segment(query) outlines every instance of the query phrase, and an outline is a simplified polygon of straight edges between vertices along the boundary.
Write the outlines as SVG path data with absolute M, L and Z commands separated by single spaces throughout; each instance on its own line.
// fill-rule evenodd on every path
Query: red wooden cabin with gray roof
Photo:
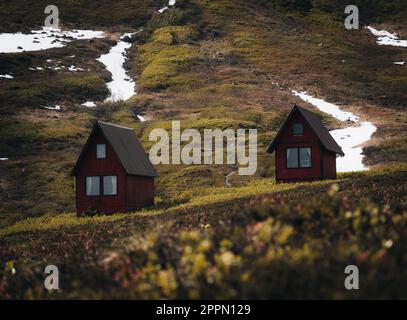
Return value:
M 81 215 L 87 212 L 111 213 L 132 211 L 154 204 L 154 179 L 157 174 L 147 155 L 132 129 L 98 121 L 94 125 L 88 138 L 70 175 L 76 176 L 76 206 L 77 214 Z
M 311 181 L 313 180 L 336 179 L 336 159 L 337 155 L 344 155 L 343 151 L 330 134 L 326 127 L 322 123 L 318 115 L 304 108 L 295 105 L 284 121 L 267 150 L 268 153 L 275 152 L 275 176 L 277 182 Z

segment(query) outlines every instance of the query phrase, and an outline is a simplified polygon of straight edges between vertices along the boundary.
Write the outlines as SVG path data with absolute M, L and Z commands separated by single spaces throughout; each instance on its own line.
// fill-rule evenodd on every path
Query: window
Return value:
M 86 177 L 86 195 L 89 196 L 96 196 L 100 194 L 100 177 L 96 176 L 92 176 L 94 177 Z
M 298 168 L 298 148 L 287 148 L 287 168 Z
M 97 159 L 102 159 L 106 158 L 106 145 L 104 144 L 97 144 L 96 149 L 96 155 Z
M 312 167 L 311 158 L 311 148 L 309 147 L 303 147 L 299 148 L 287 148 L 286 151 L 286 167 L 289 168 L 310 168 Z
M 86 177 L 86 195 L 89 196 L 98 196 L 102 194 L 105 195 L 117 195 L 117 176 L 105 176 L 101 177 L 97 176 L 88 176 L 90 177 Z M 101 179 L 103 183 L 101 184 Z
M 293 135 L 296 136 L 302 136 L 303 134 L 303 124 L 301 123 L 297 123 L 293 124 Z
M 299 148 L 299 157 L 300 163 L 299 163 L 301 168 L 310 168 L 311 166 L 311 148 L 309 147 L 305 147 L 307 148 Z
M 117 193 L 117 176 L 104 176 L 103 179 L 103 194 L 106 195 L 116 195 Z

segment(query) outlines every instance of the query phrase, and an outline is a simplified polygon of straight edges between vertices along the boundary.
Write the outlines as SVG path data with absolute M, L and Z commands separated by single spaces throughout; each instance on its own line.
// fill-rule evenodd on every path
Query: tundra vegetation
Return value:
M 406 298 L 406 191 L 407 117 L 404 108 L 407 89 L 407 68 L 392 63 L 407 58 L 405 49 L 377 45 L 375 38 L 363 28 L 349 31 L 343 27 L 345 2 L 318 0 L 288 1 L 177 0 L 177 5 L 159 15 L 153 12 L 163 5 L 162 1 L 81 1 L 73 2 L 53 1 L 59 8 L 62 27 L 107 31 L 107 38 L 73 41 L 65 47 L 42 51 L 0 55 L 0 74 L 13 74 L 14 79 L 0 79 L 0 157 L 9 157 L 8 161 L 0 161 L 0 298 L 388 298 Z M 234 175 L 229 179 L 233 187 L 225 187 L 224 176 L 237 169 L 227 165 L 158 165 L 156 206 L 132 213 L 79 218 L 74 217 L 74 189 L 70 171 L 95 119 L 113 122 L 133 128 L 147 151 L 153 143 L 147 137 L 154 128 L 170 129 L 172 120 L 180 120 L 182 128 L 208 129 L 251 128 L 258 130 L 258 164 L 256 174 L 248 177 Z M 343 174 L 335 181 L 275 185 L 274 180 L 274 158 L 264 152 L 294 102 L 316 111 L 292 95 L 290 89 L 306 90 L 314 95 L 336 103 L 375 124 L 379 130 L 364 148 L 366 165 L 373 167 L 369 172 Z M 109 95 L 105 85 L 111 76 L 96 59 L 109 51 L 123 32 L 134 31 L 141 27 L 142 31 L 133 37 L 126 66 L 136 81 L 138 94 L 125 102 L 101 102 Z M 353 1 L 360 9 L 361 25 L 373 24 L 398 33 L 406 40 L 407 5 L 404 1 Z M 24 32 L 40 28 L 44 20 L 45 1 L 15 1 L 0 4 L 0 32 Z M 49 263 L 60 267 L 60 291 L 49 293 L 43 289 L 44 269 Z M 361 290 L 344 290 L 344 267 L 349 264 L 359 265 Z M 49 70 L 31 71 L 32 67 L 47 67 L 49 59 L 85 69 L 79 72 Z M 319 111 L 325 125 L 331 130 L 344 125 Z M 84 101 L 98 101 L 97 108 L 81 107 Z M 61 105 L 61 111 L 46 110 L 42 106 Z M 142 114 L 150 120 L 141 123 L 136 116 Z

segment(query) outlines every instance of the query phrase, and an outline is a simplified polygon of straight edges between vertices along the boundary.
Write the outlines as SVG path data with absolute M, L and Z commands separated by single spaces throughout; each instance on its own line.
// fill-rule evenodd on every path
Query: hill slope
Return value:
M 393 64 L 407 59 L 407 49 L 377 45 L 375 37 L 365 28 L 349 31 L 343 27 L 343 3 L 326 1 L 232 1 L 178 0 L 175 6 L 161 14 L 156 11 L 165 4 L 160 1 L 105 1 L 97 5 L 84 1 L 68 2 L 58 1 L 63 28 L 103 30 L 107 36 L 99 39 L 71 41 L 65 47 L 40 51 L 0 54 L 0 74 L 13 74 L 13 79 L 0 78 L 0 157 L 8 157 L 8 161 L 0 161 L 0 214 L 1 260 L 9 263 L 3 269 L 0 297 L 43 297 L 41 267 L 53 259 L 70 275 L 62 297 L 271 297 L 295 297 L 286 289 L 294 286 L 288 278 L 303 262 L 308 266 L 296 285 L 310 290 L 299 291 L 298 297 L 353 297 L 342 291 L 342 264 L 349 261 L 362 261 L 371 280 L 382 272 L 379 262 L 386 261 L 388 269 L 377 284 L 370 282 L 359 294 L 364 297 L 406 296 L 399 286 L 380 291 L 378 286 L 388 280 L 405 283 L 406 279 L 398 261 L 404 259 L 405 171 L 407 148 L 407 117 L 404 109 L 407 89 L 407 67 Z M 171 120 L 181 120 L 182 128 L 258 128 L 258 170 L 253 177 L 231 176 L 231 188 L 225 187 L 225 176 L 235 170 L 236 166 L 158 166 L 157 206 L 139 213 L 80 219 L 74 218 L 74 188 L 69 173 L 95 119 L 133 127 L 147 150 L 151 143 L 147 137 L 153 128 L 169 128 Z M 292 104 L 297 103 L 319 113 L 329 129 L 340 128 L 343 124 L 293 95 L 291 90 L 306 91 L 374 123 L 378 130 L 364 148 L 365 164 L 376 168 L 372 172 L 342 176 L 339 194 L 325 195 L 333 182 L 293 185 L 274 185 L 274 158 L 264 152 Z M 112 76 L 97 59 L 102 54 L 106 54 L 124 32 L 135 32 L 125 65 L 136 82 L 138 94 L 125 102 L 103 102 L 109 94 L 106 85 Z M 361 1 L 354 1 L 361 8 L 361 23 L 399 33 L 401 39 L 407 39 L 407 6 L 404 1 Z M 13 8 L 1 8 L 0 32 L 26 31 L 41 28 L 45 3 L 41 1 L 13 1 Z M 79 66 L 84 71 L 52 70 L 50 60 L 64 66 Z M 337 278 L 329 280 L 312 270 L 317 265 Z M 267 269 L 279 274 L 287 283 L 274 284 Z M 85 101 L 97 101 L 96 109 L 81 106 Z M 318 289 L 303 286 L 308 283 L 327 284 Z M 90 290 L 78 290 L 78 281 L 87 285 Z M 256 206 L 264 197 L 267 201 L 265 208 Z M 107 264 L 101 263 L 105 256 L 114 256 Z M 81 268 L 93 271 L 94 276 L 80 272 Z M 313 194 L 323 199 L 303 200 Z M 231 267 L 238 276 L 227 277 Z M 59 104 L 62 110 L 44 109 Z M 270 283 L 255 290 L 255 283 Z M 137 115 L 143 115 L 148 121 L 141 123 Z M 360 232 L 362 226 L 367 229 L 366 238 Z M 130 283 L 138 283 L 137 289 L 131 289 Z M 9 274 L 15 266 L 17 277 Z M 255 250 L 254 258 L 245 251 Z M 256 276 L 252 270 L 264 270 Z
M 73 216 L 40 218 L 35 218 L 10 228 L 0 230 L 2 241 L 0 255 L 6 263 L 1 273 L 0 296 L 9 298 L 211 298 L 406 298 L 405 286 L 407 279 L 403 262 L 406 257 L 406 181 L 407 169 L 405 165 L 385 168 L 368 173 L 343 175 L 335 184 L 331 181 L 308 184 L 270 186 L 268 191 L 253 190 L 244 196 L 238 190 L 232 195 L 202 197 L 198 203 L 191 200 L 173 209 L 169 208 L 156 211 L 97 218 L 77 218 Z M 43 289 L 43 265 L 54 264 L 59 266 L 61 291 L 49 293 Z M 343 288 L 344 267 L 355 263 L 360 269 L 360 290 L 348 291 Z

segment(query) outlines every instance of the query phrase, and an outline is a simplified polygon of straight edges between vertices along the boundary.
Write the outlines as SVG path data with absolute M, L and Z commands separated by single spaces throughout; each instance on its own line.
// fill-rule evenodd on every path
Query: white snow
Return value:
M 368 122 L 361 122 L 359 127 L 351 127 L 329 131 L 335 140 L 341 147 L 346 156 L 337 158 L 337 172 L 344 172 L 357 171 L 368 170 L 368 168 L 363 165 L 363 161 L 362 148 L 358 146 L 369 140 L 374 133 L 375 133 L 377 129 L 372 123 Z
M 160 14 L 164 12 L 169 9 L 166 5 L 165 7 L 162 8 L 157 11 L 160 13 Z
M 406 61 L 403 61 L 399 62 L 394 62 L 395 65 L 405 65 L 406 63 Z
M 359 118 L 355 115 L 353 113 L 349 112 L 342 111 L 339 107 L 331 103 L 329 103 L 321 99 L 315 98 L 303 92 L 292 91 L 294 95 L 298 96 L 303 100 L 315 106 L 320 110 L 323 112 L 327 113 L 336 118 L 339 120 L 344 121 L 349 120 L 354 122 L 358 121 Z
M 294 91 L 292 92 L 303 100 L 313 105 L 323 112 L 324 112 L 342 121 L 350 120 L 360 125 L 358 126 L 352 126 L 342 129 L 340 129 L 329 131 L 335 140 L 342 149 L 346 156 L 336 158 L 337 170 L 339 172 L 347 172 L 369 170 L 363 163 L 362 149 L 360 145 L 368 141 L 377 129 L 371 122 L 359 122 L 359 117 L 350 112 L 343 111 L 337 106 L 331 103 L 329 103 L 321 99 L 315 98 L 303 92 L 301 93 Z
M 9 159 L 7 158 L 0 158 L 0 161 L 7 161 Z
M 76 66 L 72 65 L 68 68 L 69 70 L 69 71 L 73 72 L 80 71 L 84 71 L 84 69 L 75 67 Z
M 0 78 L 11 79 L 15 78 L 14 77 L 10 75 L 6 74 L 2 75 L 0 75 Z
M 130 48 L 131 44 L 122 40 L 127 37 L 133 35 L 133 33 L 125 33 L 120 39 L 116 46 L 112 47 L 109 53 L 101 56 L 98 60 L 106 66 L 107 70 L 111 72 L 112 76 L 112 81 L 107 84 L 110 92 L 110 96 L 105 101 L 113 101 L 126 100 L 135 94 L 135 83 L 126 73 L 126 71 L 123 66 L 125 62 L 126 56 L 126 50 Z
M 32 30 L 30 34 L 16 33 L 0 33 L 0 53 L 14 53 L 28 51 L 35 51 L 64 47 L 67 43 L 77 39 L 84 39 L 101 38 L 104 36 L 104 32 L 100 31 L 84 30 L 63 31 L 59 29 L 49 28 L 44 28 L 40 30 Z
M 57 111 L 61 110 L 61 106 L 60 105 L 56 105 L 54 106 L 42 106 L 42 108 L 51 110 L 55 110 Z
M 82 104 L 81 105 L 83 106 L 93 108 L 91 107 L 96 107 L 96 104 L 92 101 L 88 101 Z
M 378 30 L 372 27 L 368 26 L 369 27 L 366 27 L 373 35 L 377 37 L 377 44 L 381 45 L 385 45 L 401 47 L 407 47 L 407 40 L 401 40 L 399 39 L 397 34 L 395 33 L 391 33 L 385 30 Z
M 145 122 L 146 121 L 145 117 L 141 116 L 142 115 L 137 115 L 137 117 L 141 122 Z
M 160 14 L 164 12 L 170 8 L 168 7 L 174 6 L 176 4 L 176 0 L 169 0 L 168 5 L 169 6 L 165 6 L 158 10 L 158 11 Z

